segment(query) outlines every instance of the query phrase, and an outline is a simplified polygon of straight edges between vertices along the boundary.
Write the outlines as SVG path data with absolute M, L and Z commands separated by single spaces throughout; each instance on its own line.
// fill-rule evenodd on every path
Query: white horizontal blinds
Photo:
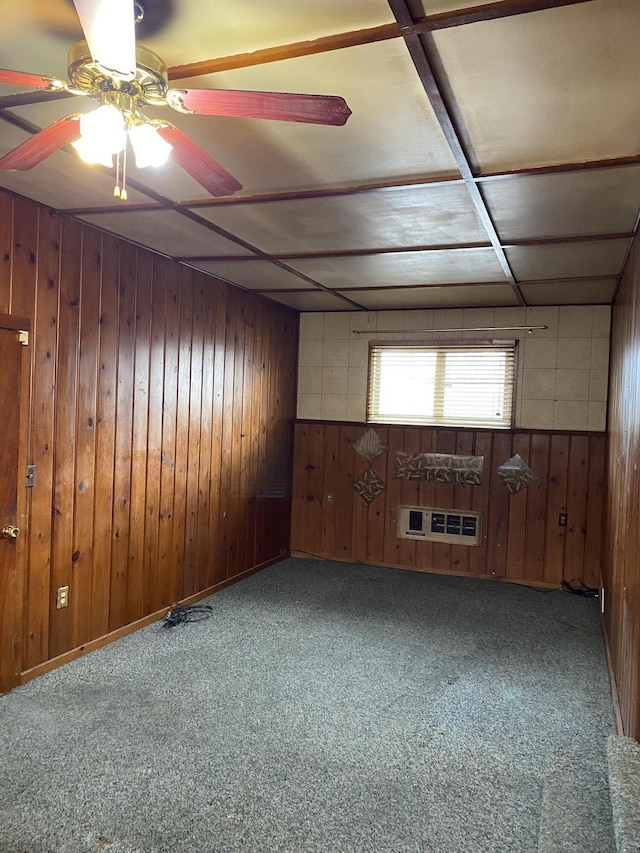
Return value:
M 515 343 L 468 345 L 371 345 L 370 362 L 368 408 L 368 421 L 396 424 L 421 424 L 502 428 L 511 427 L 515 366 Z

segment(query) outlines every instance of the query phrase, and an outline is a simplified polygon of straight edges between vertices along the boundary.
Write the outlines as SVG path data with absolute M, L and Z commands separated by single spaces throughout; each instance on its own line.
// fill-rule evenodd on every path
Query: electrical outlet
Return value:
M 56 605 L 58 609 L 66 608 L 68 606 L 69 590 L 69 586 L 65 586 L 58 589 Z
M 560 512 L 559 515 L 558 522 L 559 526 L 563 527 L 567 527 L 568 517 L 566 512 Z

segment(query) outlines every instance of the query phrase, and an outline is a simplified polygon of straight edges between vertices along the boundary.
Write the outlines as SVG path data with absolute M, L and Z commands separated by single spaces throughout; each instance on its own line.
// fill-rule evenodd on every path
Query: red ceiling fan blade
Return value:
M 0 69 L 0 83 L 4 83 L 17 86 L 23 86 L 35 89 L 65 91 L 68 85 L 63 81 L 55 78 L 6 69 Z
M 338 126 L 344 125 L 351 113 L 344 99 L 338 96 L 312 95 L 305 94 L 228 90 L 188 89 L 182 90 L 169 90 L 167 98 L 169 105 L 178 110 L 203 114 L 259 118 Z
M 135 38 L 135 16 L 133 0 L 73 0 L 92 58 L 105 69 L 124 79 L 130 79 L 134 76 L 136 67 Z
M 0 169 L 25 171 L 37 165 L 49 156 L 66 145 L 78 138 L 80 134 L 79 127 L 81 114 L 74 114 L 63 117 L 47 127 L 5 155 L 0 160 Z
M 172 146 L 171 155 L 174 161 L 197 181 L 213 196 L 221 196 L 233 194 L 243 187 L 240 183 L 185 134 L 173 125 L 163 123 L 156 126 L 158 132 L 162 138 Z

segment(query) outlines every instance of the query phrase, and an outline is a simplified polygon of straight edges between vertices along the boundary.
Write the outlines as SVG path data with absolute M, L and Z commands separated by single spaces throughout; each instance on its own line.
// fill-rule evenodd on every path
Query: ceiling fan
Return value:
M 0 68 L 0 82 L 55 93 L 88 96 L 101 103 L 95 111 L 64 116 L 0 158 L 0 169 L 25 171 L 35 166 L 66 145 L 73 144 L 84 161 L 112 167 L 116 156 L 116 185 L 113 194 L 126 201 L 126 163 L 127 141 L 131 143 L 138 167 L 163 164 L 169 156 L 213 196 L 233 194 L 242 188 L 241 184 L 207 153 L 171 122 L 149 118 L 141 111 L 146 107 L 168 106 L 180 113 L 259 118 L 339 126 L 344 125 L 351 113 L 343 98 L 334 96 L 214 89 L 169 89 L 167 67 L 160 57 L 135 41 L 135 25 L 143 13 L 141 4 L 132 0 L 73 0 L 86 40 L 75 43 L 69 51 L 68 66 L 69 83 L 56 78 Z

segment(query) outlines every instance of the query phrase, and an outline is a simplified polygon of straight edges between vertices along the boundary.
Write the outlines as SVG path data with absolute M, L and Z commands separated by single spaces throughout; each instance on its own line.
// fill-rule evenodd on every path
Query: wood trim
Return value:
M 499 0 L 491 3 L 423 17 L 415 21 L 411 20 L 327 36 L 305 41 L 230 56 L 173 66 L 168 69 L 169 81 L 180 80 L 235 69 L 270 63 L 303 56 L 308 56 L 397 38 L 506 17 L 585 2 L 590 0 Z
M 619 735 L 625 735 L 624 727 L 620 702 L 620 697 L 617 684 L 606 625 L 602 612 L 600 615 L 600 625 L 602 633 L 605 653 L 606 665 L 611 693 L 614 716 L 616 733 Z
M 20 675 L 19 684 L 24 684 L 37 677 L 84 656 L 91 652 L 108 645 L 164 618 L 170 609 L 178 604 L 183 605 L 193 604 L 220 591 L 229 586 L 291 556 L 289 551 L 287 553 L 267 560 L 260 564 L 219 582 L 199 592 L 184 598 L 169 607 L 164 607 L 123 627 L 114 630 L 103 636 L 63 653 L 52 659 L 23 671 Z
M 198 198 L 176 202 L 164 198 L 161 202 L 139 203 L 124 202 L 120 205 L 100 206 L 77 208 L 63 208 L 58 211 L 61 215 L 117 214 L 122 211 L 136 212 L 140 211 L 167 210 L 181 211 L 185 208 L 197 209 L 233 205 L 261 204 L 281 201 L 313 199 L 372 192 L 389 189 L 396 189 L 449 185 L 454 186 L 464 183 L 462 176 L 442 175 L 434 175 L 402 181 L 391 181 L 308 190 L 236 196 Z M 640 164 L 640 155 L 626 157 L 570 163 L 565 163 L 500 172 L 476 173 L 473 180 L 478 184 L 549 174 L 567 174 L 575 172 L 631 167 Z
M 427 51 L 419 35 L 404 34 L 405 42 L 422 85 L 469 192 L 476 211 L 486 231 L 500 265 L 511 287 L 518 305 L 522 306 L 526 304 L 510 266 L 490 213 L 479 188 L 475 182 L 470 163 L 433 70 Z M 400 27 L 408 27 L 413 21 L 407 0 L 389 0 L 390 6 Z
M 209 262 L 239 263 L 269 260 L 273 261 L 278 260 L 282 261 L 316 259 L 326 259 L 352 257 L 361 257 L 418 252 L 427 253 L 441 251 L 453 252 L 493 248 L 489 241 L 462 244 L 458 243 L 387 247 L 345 250 L 336 250 L 317 252 L 275 253 L 266 257 L 256 256 L 230 255 L 178 256 L 175 260 L 186 263 Z M 503 241 L 503 247 L 530 247 L 552 245 L 570 245 L 576 243 L 603 242 L 615 240 L 633 240 L 634 232 L 621 232 L 623 233 L 594 234 L 549 238 L 535 238 L 524 240 L 515 240 Z M 601 278 L 609 276 L 592 276 L 589 278 Z
M 525 579 L 516 579 L 508 577 L 500 577 L 487 575 L 486 573 L 439 569 L 434 567 L 420 566 L 419 568 L 401 563 L 387 562 L 376 559 L 372 564 L 380 567 L 410 571 L 417 571 L 427 574 L 434 574 L 444 576 L 462 577 L 479 579 L 490 582 L 504 582 L 526 587 L 550 590 L 559 589 L 557 584 L 544 581 L 529 581 Z M 291 549 L 290 557 L 306 559 L 310 557 L 322 561 L 329 561 L 352 563 L 353 560 L 335 556 L 329 557 L 297 549 Z

